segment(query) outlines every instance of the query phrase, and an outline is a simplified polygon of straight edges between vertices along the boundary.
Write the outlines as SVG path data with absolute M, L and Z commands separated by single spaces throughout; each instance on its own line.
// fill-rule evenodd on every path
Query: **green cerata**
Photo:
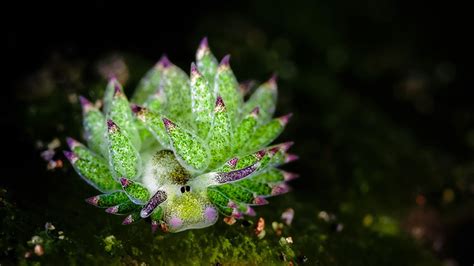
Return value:
M 120 83 L 114 78 L 110 79 L 106 88 L 101 111 L 84 97 L 80 97 L 83 113 L 85 145 L 71 138 L 67 139 L 70 150 L 63 152 L 78 174 L 102 194 L 86 199 L 88 203 L 105 209 L 107 213 L 126 216 L 122 224 L 130 224 L 141 219 L 150 220 L 154 232 L 158 227 L 170 233 L 213 225 L 218 219 L 219 213 L 231 219 L 242 219 L 245 215 L 254 216 L 253 206 L 267 204 L 268 197 L 286 193 L 289 189 L 286 182 L 298 176 L 276 168 L 296 159 L 296 155 L 288 153 L 292 141 L 269 146 L 282 131 L 288 122 L 290 115 L 273 118 L 277 96 L 277 86 L 275 76 L 257 87 L 248 100 L 244 101 L 246 90 L 242 90 L 231 69 L 228 54 L 218 63 L 204 37 L 196 53 L 196 63 L 191 64 L 190 76 L 163 56 L 139 83 L 131 100 L 127 98 Z

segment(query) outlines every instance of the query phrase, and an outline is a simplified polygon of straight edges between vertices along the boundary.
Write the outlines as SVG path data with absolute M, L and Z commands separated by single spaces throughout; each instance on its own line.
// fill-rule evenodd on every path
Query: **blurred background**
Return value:
M 3 35 L 5 80 L 2 93 L 3 163 L 0 184 L 0 262 L 7 264 L 42 262 L 48 264 L 63 258 L 70 264 L 140 264 L 185 263 L 187 259 L 209 264 L 268 263 L 323 265 L 472 265 L 474 258 L 469 246 L 474 238 L 474 117 L 473 92 L 468 81 L 467 59 L 472 48 L 467 45 L 468 25 L 467 8 L 453 4 L 394 1 L 264 1 L 215 1 L 172 4 L 157 2 L 130 5 L 97 1 L 91 4 L 63 2 L 55 5 L 19 3 L 5 10 Z M 293 111 L 294 117 L 279 140 L 295 140 L 294 151 L 301 159 L 284 168 L 300 174 L 300 178 L 291 182 L 294 191 L 257 210 L 266 221 L 267 236 L 261 240 L 252 233 L 256 220 L 230 227 L 221 222 L 216 227 L 170 236 L 152 236 L 146 223 L 124 228 L 118 219 L 85 205 L 83 199 L 96 193 L 78 178 L 60 151 L 65 148 L 65 136 L 81 139 L 81 113 L 77 98 L 80 94 L 96 100 L 102 95 L 107 74 L 116 73 L 130 95 L 142 75 L 165 53 L 175 64 L 188 72 L 200 39 L 208 36 L 211 49 L 218 58 L 231 53 L 231 66 L 239 81 L 263 82 L 276 72 L 279 78 L 278 116 Z M 280 215 L 291 208 L 294 212 L 293 221 L 279 229 Z M 281 242 L 280 236 L 291 237 L 292 241 Z M 216 236 L 214 243 L 208 236 Z

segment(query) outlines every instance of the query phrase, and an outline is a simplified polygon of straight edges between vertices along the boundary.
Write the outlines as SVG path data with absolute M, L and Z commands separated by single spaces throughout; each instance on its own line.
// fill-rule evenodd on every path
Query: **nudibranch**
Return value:
M 192 63 L 189 76 L 165 56 L 141 79 L 130 102 L 116 78 L 110 78 L 104 93 L 103 106 L 99 109 L 83 96 L 79 97 L 82 106 L 85 145 L 72 138 L 66 139 L 70 150 L 63 152 L 77 173 L 89 184 L 96 188 L 102 194 L 86 199 L 88 203 L 105 209 L 107 213 L 126 216 L 122 224 L 130 224 L 141 219 L 151 221 L 153 232 L 159 227 L 165 231 L 176 232 L 213 225 L 218 219 L 219 214 L 236 219 L 256 215 L 253 206 L 267 204 L 267 198 L 288 192 L 289 188 L 286 182 L 298 175 L 276 168 L 298 158 L 295 154 L 287 153 L 293 142 L 270 145 L 280 134 L 290 119 L 291 114 L 273 118 L 277 96 L 277 82 L 274 76 L 262 84 L 245 100 L 246 89 L 237 82 L 229 63 L 230 56 L 225 56 L 219 63 L 211 52 L 205 37 L 196 52 L 196 62 Z

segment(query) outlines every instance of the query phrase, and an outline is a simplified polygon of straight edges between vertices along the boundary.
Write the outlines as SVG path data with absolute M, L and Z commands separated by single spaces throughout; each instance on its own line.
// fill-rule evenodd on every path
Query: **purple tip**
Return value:
M 278 74 L 274 73 L 267 82 L 271 84 L 276 84 L 278 79 L 277 75 Z
M 108 119 L 107 122 L 107 126 L 108 130 L 113 130 L 117 128 L 117 125 L 110 119 Z
M 160 65 L 164 68 L 167 68 L 171 66 L 172 64 L 171 62 L 166 55 L 165 53 L 160 59 L 158 63 Z
M 77 155 L 73 152 L 69 151 L 63 151 L 63 153 L 67 159 L 72 163 L 70 164 L 74 164 L 78 159 Z
M 243 218 L 243 214 L 236 209 L 234 208 L 231 215 L 233 217 L 236 219 L 241 219 Z
M 114 85 L 114 96 L 119 94 L 122 93 L 122 90 L 117 80 Z
M 93 106 L 91 102 L 85 97 L 81 95 L 79 97 L 80 103 L 82 107 L 84 112 L 86 112 Z
M 280 147 L 278 146 L 274 147 L 273 147 L 268 150 L 268 151 L 270 155 L 271 156 L 275 155 L 280 149 Z
M 256 216 L 256 213 L 254 209 L 249 206 L 246 211 L 246 215 L 251 216 Z
M 254 204 L 259 205 L 264 205 L 268 204 L 268 202 L 264 197 L 260 196 L 256 196 L 253 201 Z
M 275 74 L 273 74 L 269 80 L 265 83 L 263 84 L 263 88 L 265 88 L 272 91 L 276 91 L 277 87 L 277 75 Z
M 235 157 L 231 159 L 226 163 L 232 168 L 236 168 L 235 167 L 239 159 L 237 157 Z
M 227 205 L 227 207 L 232 208 L 237 208 L 237 204 L 234 202 L 230 200 Z
M 90 204 L 96 206 L 98 205 L 99 200 L 99 196 L 95 196 L 93 197 L 87 198 L 85 201 Z
M 130 183 L 130 181 L 126 178 L 122 177 L 121 179 L 120 177 L 120 182 L 123 188 L 124 186 L 124 188 L 127 187 Z
M 115 75 L 111 75 L 108 81 L 108 85 L 106 86 L 112 86 L 113 84 L 114 88 L 118 82 L 118 81 Z
M 287 142 L 283 142 L 285 143 L 278 144 L 274 146 L 269 149 L 268 148 L 268 152 L 272 155 L 280 151 L 286 152 L 291 148 L 294 143 L 293 141 L 289 141 Z
M 295 212 L 294 209 L 290 208 L 288 208 L 282 213 L 281 218 L 287 225 L 291 225 L 292 222 L 294 217 Z
M 216 103 L 216 107 L 225 107 L 224 101 L 223 100 L 221 96 L 217 96 Z
M 225 56 L 224 56 L 221 61 L 219 65 L 219 66 L 223 66 L 228 67 L 230 64 L 230 54 L 229 54 Z
M 295 173 L 291 173 L 289 172 L 283 171 L 283 176 L 285 181 L 290 181 L 295 179 L 299 177 L 299 175 Z
M 289 192 L 290 190 L 289 186 L 283 183 L 281 184 L 279 184 L 273 187 L 272 190 L 271 194 L 272 196 L 279 195 Z
M 291 113 L 288 114 L 278 118 L 280 122 L 283 126 L 286 125 L 289 121 L 289 119 L 294 115 Z
M 265 156 L 266 152 L 265 150 L 259 150 L 261 151 L 257 151 L 255 154 L 255 155 L 258 159 L 259 160 L 260 160 Z
M 294 154 L 288 154 L 285 159 L 285 163 L 287 163 L 295 161 L 299 159 L 299 156 L 298 156 Z
M 201 40 L 199 47 L 199 49 L 208 49 L 209 47 L 208 43 L 208 39 L 209 38 L 205 37 Z
M 239 88 L 242 95 L 246 95 L 255 84 L 255 81 L 251 80 L 246 80 L 248 81 L 244 81 L 240 83 L 239 84 Z
M 143 108 L 135 104 L 131 104 L 131 109 L 134 114 L 136 114 L 140 112 Z
M 286 152 L 287 151 L 293 146 L 294 142 L 293 141 L 290 141 L 283 143 L 277 146 L 281 147 L 282 150 Z
M 72 150 L 76 147 L 82 145 L 79 142 L 74 139 L 70 137 L 67 137 L 66 140 L 68 147 Z
M 191 64 L 191 76 L 199 76 L 200 74 L 196 65 L 193 61 Z
M 260 111 L 259 107 L 255 107 L 251 112 L 252 115 L 257 116 L 259 115 Z
M 140 217 L 142 218 L 146 218 L 152 214 L 146 210 L 143 210 L 143 208 L 140 212 Z
M 174 128 L 175 126 L 175 124 L 170 120 L 166 118 L 162 118 L 162 120 L 166 129 L 168 130 Z
M 133 218 L 131 214 L 129 215 L 123 220 L 122 225 L 128 225 L 134 222 Z
M 142 218 L 146 218 L 152 214 L 156 207 L 167 199 L 167 194 L 166 192 L 162 190 L 158 190 L 149 200 L 143 207 L 140 213 L 140 215 Z
M 118 211 L 119 207 L 117 206 L 112 206 L 114 207 L 110 207 L 105 210 L 105 212 L 109 213 L 110 214 L 116 214 Z

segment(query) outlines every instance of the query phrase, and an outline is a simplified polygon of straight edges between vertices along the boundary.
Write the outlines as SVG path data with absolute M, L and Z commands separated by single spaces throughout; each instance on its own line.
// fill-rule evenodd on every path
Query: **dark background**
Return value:
M 404 231 L 410 234 L 410 220 L 417 194 L 427 198 L 427 206 L 436 212 L 435 218 L 420 218 L 427 227 L 434 222 L 433 237 L 424 235 L 420 241 L 422 246 L 430 250 L 436 236 L 441 235 L 445 244 L 441 250 L 430 251 L 441 261 L 455 261 L 461 265 L 472 265 L 472 257 L 466 249 L 473 237 L 472 222 L 473 177 L 472 156 L 474 141 L 473 91 L 468 80 L 469 57 L 473 48 L 466 42 L 471 31 L 466 7 L 451 3 L 388 1 L 356 1 L 246 1 L 230 2 L 220 1 L 181 3 L 126 4 L 97 1 L 93 4 L 71 3 L 42 4 L 18 3 L 3 10 L 3 59 L 5 81 L 2 91 L 2 128 L 5 135 L 2 183 L 19 209 L 29 211 L 50 206 L 51 195 L 62 186 L 50 180 L 34 143 L 39 139 L 48 142 L 53 136 L 80 135 L 66 125 L 78 125 L 77 108 L 54 109 L 32 116 L 31 107 L 42 110 L 52 103 L 48 96 L 36 95 L 29 78 L 43 68 L 52 67 L 59 73 L 64 70 L 58 62 L 74 62 L 85 67 L 87 79 L 100 79 L 93 71 L 95 61 L 112 53 L 122 53 L 134 56 L 150 67 L 165 51 L 172 61 L 187 71 L 200 39 L 206 35 L 218 59 L 229 52 L 232 56 L 231 64 L 239 80 L 254 79 L 264 82 L 275 70 L 280 76 L 279 115 L 291 111 L 296 115 L 282 138 L 296 140 L 295 150 L 302 158 L 290 169 L 301 174 L 302 178 L 293 183 L 297 202 L 305 201 L 302 211 L 315 212 L 310 208 L 337 210 L 341 202 L 360 204 L 361 209 L 386 213 L 398 218 Z M 448 204 L 442 201 L 446 189 L 454 190 L 456 199 Z M 94 97 L 88 87 L 63 88 Z M 57 88 L 70 84 L 59 75 Z M 54 126 L 58 122 L 67 128 L 60 131 Z M 68 118 L 67 112 L 75 112 L 75 119 Z M 130 83 L 132 88 L 138 77 L 132 77 Z M 39 211 L 33 219 L 42 220 Z
M 214 36 L 236 46 L 248 44 L 254 32 L 261 33 L 269 46 L 274 39 L 283 39 L 289 43 L 291 61 L 302 70 L 331 68 L 330 48 L 341 49 L 342 63 L 333 62 L 336 73 L 332 73 L 344 89 L 366 98 L 403 126 L 416 128 L 422 140 L 456 152 L 467 152 L 460 141 L 459 130 L 452 119 L 456 112 L 471 108 L 472 93 L 468 86 L 466 65 L 470 50 L 467 43 L 468 27 L 466 9 L 457 4 L 393 1 L 367 1 L 359 4 L 348 1 L 297 1 L 293 3 L 265 1 L 240 1 L 236 2 L 212 1 L 205 3 L 185 3 L 182 7 L 165 2 L 157 1 L 150 5 L 129 5 L 96 0 L 94 4 L 68 3 L 43 4 L 19 3 L 5 9 L 4 32 L 6 79 L 9 85 L 17 83 L 48 60 L 54 52 L 58 52 L 70 58 L 92 59 L 111 51 L 125 51 L 141 55 L 150 60 L 156 60 L 164 51 L 185 69 L 186 64 L 194 55 L 194 49 L 202 36 L 208 36 L 212 42 Z M 395 90 L 400 80 L 408 76 L 420 76 L 428 79 L 428 90 L 434 106 L 425 112 L 419 112 L 412 102 L 397 99 Z M 436 74 L 436 68 L 444 65 L 453 76 L 447 84 L 438 84 L 429 79 Z M 237 57 L 238 64 L 254 63 L 255 59 Z M 252 73 L 247 73 L 242 66 L 236 73 L 244 73 L 246 78 L 252 77 Z M 221 54 L 230 48 L 218 47 Z M 11 125 L 18 124 L 13 117 L 9 121 Z M 13 107 L 13 101 L 6 101 L 9 107 Z M 12 90 L 5 90 L 9 95 Z

